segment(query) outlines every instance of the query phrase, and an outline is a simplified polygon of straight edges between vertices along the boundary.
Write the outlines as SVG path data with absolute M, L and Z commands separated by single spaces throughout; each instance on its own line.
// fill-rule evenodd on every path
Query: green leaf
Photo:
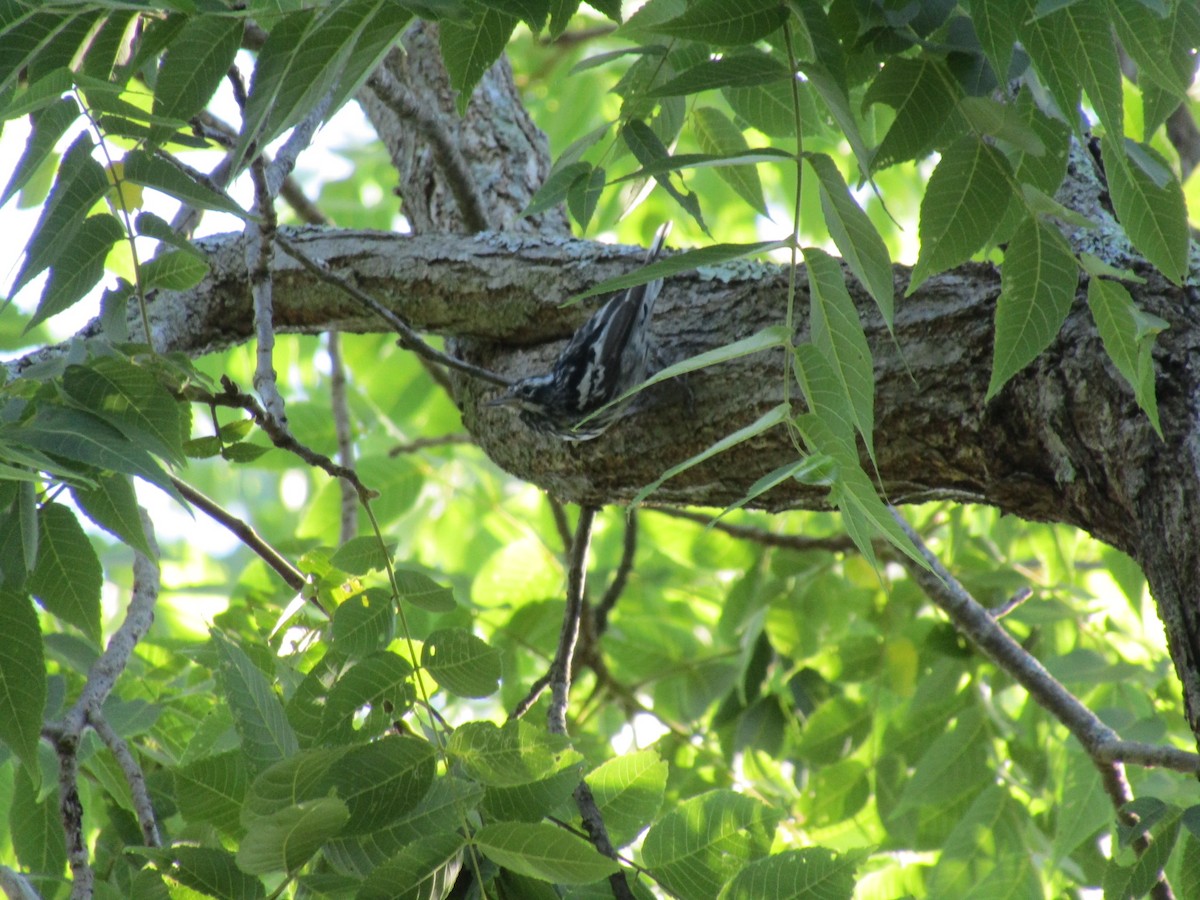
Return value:
M 250 776 L 239 751 L 234 750 L 200 759 L 178 767 L 173 772 L 175 796 L 181 814 L 188 823 L 209 823 L 228 835 L 239 833 L 241 807 L 250 785 Z
M 750 861 L 765 856 L 771 845 L 776 825 L 782 814 L 755 799 L 727 790 L 713 790 L 681 802 L 651 827 L 646 835 L 642 849 L 643 862 L 658 882 L 668 890 L 690 900 L 718 896 L 723 885 Z
M 843 258 L 862 285 L 870 292 L 890 330 L 894 324 L 894 288 L 890 256 L 881 237 L 866 213 L 853 197 L 833 160 L 825 154 L 811 154 L 806 159 L 818 177 L 821 206 L 827 228 Z
M 824 702 L 813 711 L 804 725 L 796 751 L 797 757 L 814 766 L 830 765 L 843 759 L 862 743 L 870 732 L 872 721 L 872 710 L 866 705 L 842 696 L 835 696 Z
M 4 205 L 29 182 L 50 157 L 56 144 L 80 114 L 80 108 L 74 98 L 62 98 L 32 116 L 32 129 L 27 139 L 25 148 L 0 199 L 0 206 Z
M 805 247 L 804 256 L 809 276 L 810 308 L 810 333 L 813 344 L 831 365 L 838 383 L 845 411 L 861 435 L 871 459 L 875 460 L 873 437 L 874 421 L 874 379 L 872 358 L 856 308 L 846 289 L 841 269 L 835 260 L 823 251 Z
M 582 778 L 582 764 L 579 762 L 545 778 L 526 784 L 503 786 L 487 786 L 481 809 L 489 821 L 515 821 L 538 822 L 552 814 L 570 801 Z
M 437 759 L 435 749 L 426 740 L 404 735 L 388 735 L 379 740 L 349 750 L 331 767 L 330 774 L 339 798 L 345 801 L 349 814 L 345 827 L 347 833 L 366 833 L 383 827 L 415 808 L 433 783 Z
M 340 547 L 333 555 L 330 561 L 333 566 L 348 574 L 361 575 L 373 570 L 380 571 L 384 570 L 396 545 L 385 546 L 373 535 L 352 538 Z
M 850 900 L 855 890 L 855 871 L 862 857 L 853 853 L 838 855 L 823 847 L 812 847 L 800 850 L 788 850 L 750 863 L 741 870 L 721 893 L 719 900 L 757 900 L 768 897 L 778 900 L 808 900 L 813 897 L 822 900 Z
M 408 844 L 397 854 L 373 870 L 355 896 L 356 900 L 426 900 L 426 898 L 447 896 L 455 880 L 464 839 L 454 831 L 444 833 L 432 833 L 421 837 Z
M 242 840 L 237 855 L 237 865 L 243 871 L 251 874 L 290 873 L 308 861 L 325 841 L 337 834 L 349 819 L 348 806 L 341 800 L 332 796 L 303 802 L 283 810 L 266 819 L 259 820 Z
M 1136 63 L 1139 81 L 1149 80 L 1181 101 L 1190 81 L 1185 81 L 1180 77 L 1180 73 L 1163 49 L 1171 44 L 1164 19 L 1151 12 L 1141 0 L 1109 0 L 1107 8 L 1123 48 Z
M 577 178 L 569 187 L 567 195 L 568 208 L 582 229 L 586 230 L 595 212 L 606 181 L 606 171 L 601 167 L 595 167 L 584 177 Z
M 5 515 L 0 516 L 0 584 L 10 591 L 23 593 L 29 574 L 35 567 L 37 560 L 39 534 L 37 504 L 37 485 L 25 480 L 10 484 L 9 488 L 15 495 Z
M 492 695 L 498 688 L 502 672 L 499 652 L 471 633 L 461 629 L 444 629 L 433 632 L 426 640 L 422 650 L 422 666 L 439 685 L 451 693 L 461 697 L 480 698 Z
M 94 486 L 72 485 L 70 489 L 75 502 L 91 521 L 139 552 L 150 558 L 154 555 L 147 540 L 140 516 L 137 498 L 131 481 L 128 476 L 110 473 L 97 478 Z
M 1120 65 L 1112 34 L 1113 23 L 1102 3 L 1098 1 L 1073 4 L 1054 14 L 1065 19 L 1061 33 L 1068 39 L 1056 48 L 1056 52 L 1074 63 L 1080 80 L 1108 136 L 1123 136 L 1124 116 Z
M 722 94 L 736 115 L 747 123 L 770 137 L 787 139 L 795 136 L 796 122 L 793 104 L 792 84 L 782 81 L 742 87 L 734 86 L 722 87 Z M 801 84 L 800 91 L 803 102 L 806 87 Z
M 1172 282 L 1180 285 L 1188 264 L 1188 231 L 1186 203 L 1180 186 L 1169 166 L 1153 149 L 1127 141 L 1122 144 L 1107 136 L 1102 141 L 1102 152 L 1114 209 L 1135 247 Z
M 1018 16 L 1018 35 L 1022 45 L 1029 55 L 1037 71 L 1037 75 L 1052 97 L 1062 119 L 1076 134 L 1080 134 L 1082 125 L 1080 112 L 1081 80 L 1075 69 L 1076 62 L 1072 57 L 1074 36 L 1066 15 L 1060 14 L 1025 19 Z
M 958 104 L 958 109 L 976 133 L 989 135 L 1004 141 L 1023 153 L 1034 156 L 1041 156 L 1046 153 L 1046 146 L 1033 127 L 1026 121 L 1027 117 L 1021 108 L 1011 103 L 1002 103 L 989 97 L 963 97 Z
M 7 91 L 21 75 L 36 74 L 38 67 L 54 66 L 53 57 L 73 54 L 80 40 L 92 27 L 99 13 L 86 8 L 80 15 L 66 7 L 41 13 L 42 5 L 8 1 L 3 7 L 1 23 L 3 39 L 0 43 L 0 91 Z
M 178 845 L 162 853 L 171 863 L 165 874 L 187 887 L 211 897 L 227 898 L 227 900 L 255 900 L 266 897 L 266 890 L 261 881 L 239 869 L 234 855 L 223 849 L 183 845 Z
M 176 251 L 160 253 L 144 264 L 141 271 L 144 290 L 159 289 L 181 291 L 194 287 L 209 273 L 210 267 L 207 261 L 191 252 Z
M 573 185 L 591 175 L 592 167 L 588 162 L 577 161 L 566 165 L 555 167 L 535 194 L 522 214 L 524 216 L 533 216 L 562 203 Z
M 377 69 L 399 38 L 413 17 L 412 11 L 390 0 L 358 0 L 358 4 L 348 12 L 352 16 L 358 16 L 362 23 L 359 35 L 343 67 L 330 106 L 331 111 L 337 111 L 359 90 L 370 75 Z
M 31 759 L 14 774 L 8 824 L 13 849 L 22 868 L 27 872 L 45 876 L 55 882 L 62 879 L 67 858 L 64 833 L 59 807 L 59 794 L 57 786 L 49 787 L 44 793 L 39 791 L 40 773 L 36 759 Z
M 529 784 L 578 761 L 580 757 L 569 745 L 565 738 L 540 731 L 522 720 L 511 720 L 501 727 L 482 721 L 469 722 L 455 729 L 448 742 L 447 753 L 461 764 L 470 776 L 488 786 L 507 786 Z
M 611 293 L 658 279 L 664 279 L 676 274 L 706 266 L 715 266 L 723 263 L 790 246 L 787 241 L 763 241 L 744 244 L 721 243 L 679 253 L 644 266 L 631 273 L 606 280 L 579 294 L 573 296 L 569 302 L 575 302 L 592 296 Z M 769 333 L 772 329 L 765 329 L 761 334 Z
M 1020 227 L 1007 247 L 1002 273 L 1002 288 L 997 303 L 992 375 L 985 400 L 994 397 L 1010 378 L 1035 359 L 1053 341 L 1069 312 L 1078 281 L 1078 267 L 1070 248 L 1056 228 L 1034 219 L 1028 219 Z
M 649 125 L 639 120 L 635 119 L 626 123 L 621 132 L 622 139 L 641 165 L 648 166 L 669 158 L 670 154 L 665 146 Z M 694 193 L 677 188 L 671 181 L 670 173 L 655 175 L 656 181 L 696 222 L 707 235 L 708 229 L 704 222 L 698 199 Z
M 1167 322 L 1138 310 L 1127 289 L 1115 282 L 1093 276 L 1088 283 L 1088 303 L 1107 354 L 1128 384 L 1133 388 L 1136 400 L 1161 438 L 1162 432 L 1158 414 L 1152 353 L 1156 335 L 1168 326 Z
M 324 747 L 299 751 L 269 766 L 254 778 L 240 812 L 240 823 L 247 830 L 252 830 L 263 820 L 304 801 L 332 795 L 334 787 L 332 768 L 348 751 L 343 747 Z
M 63 377 L 64 391 L 85 409 L 103 417 L 105 421 L 122 431 L 128 438 L 160 456 L 182 465 L 186 459 L 182 444 L 188 436 L 181 427 L 180 404 L 160 383 L 153 373 L 121 357 L 109 356 L 96 359 L 86 366 L 68 366 Z
M 748 53 L 708 60 L 687 69 L 677 76 L 650 90 L 647 96 L 654 97 L 681 96 L 718 88 L 745 88 L 777 82 L 787 83 L 789 76 L 788 68 L 765 53 Z
M 928 277 L 962 263 L 983 246 L 993 232 L 1008 203 L 1012 190 L 1010 182 L 1012 175 L 1008 162 L 998 150 L 972 135 L 959 140 L 945 152 L 929 180 L 921 205 L 919 232 L 921 247 L 907 293 L 911 295 Z
M 56 244 L 56 257 L 50 264 L 50 276 L 42 293 L 37 309 L 26 327 L 26 333 L 45 320 L 69 308 L 85 296 L 103 278 L 105 261 L 114 244 L 126 237 L 118 219 L 104 212 L 88 218 L 66 238 Z
M 20 768 L 40 782 L 40 771 L 37 760 L 37 750 L 45 708 L 47 691 L 45 661 L 37 614 L 29 596 L 3 589 L 0 593 L 0 631 L 5 637 L 0 643 L 0 740 L 24 763 Z
M 1108 799 L 1098 771 L 1079 751 L 1069 750 L 1065 755 L 1064 773 L 1056 791 L 1062 804 L 1055 819 L 1055 830 L 1053 838 L 1053 856 L 1056 861 L 1065 859 L 1087 840 L 1101 830 L 1107 828 L 1114 816 L 1111 804 Z
M 288 14 L 274 26 L 259 53 L 243 118 L 243 125 L 232 161 L 236 169 L 253 143 L 262 148 L 304 118 L 324 97 L 336 88 L 349 57 L 362 32 L 369 8 L 359 1 L 330 5 L 319 13 L 309 10 Z
M 662 806 L 669 768 L 653 749 L 627 753 L 607 761 L 588 774 L 586 779 L 614 846 L 619 847 L 629 843 L 651 822 Z
M 123 175 L 127 181 L 160 191 L 187 205 L 230 213 L 247 221 L 252 217 L 226 194 L 204 182 L 170 158 L 143 150 L 134 150 L 127 154 L 124 161 Z
M 972 0 L 971 6 L 972 20 L 977 35 L 998 82 L 1003 83 L 1008 79 L 1014 44 L 1017 37 L 1017 13 L 1011 0 Z
M 264 675 L 238 646 L 213 629 L 210 634 L 218 660 L 218 682 L 225 701 L 233 715 L 235 726 L 241 740 L 242 751 L 252 771 L 258 772 L 273 763 L 291 756 L 299 749 L 296 737 L 285 716 L 282 704 Z
M 712 107 L 701 107 L 693 111 L 693 127 L 696 138 L 702 150 L 706 153 L 729 156 L 751 152 L 749 147 L 740 129 L 719 110 Z M 716 168 L 717 175 L 757 212 L 769 218 L 758 171 L 753 165 Z
M 138 214 L 133 222 L 137 235 L 153 238 L 192 255 L 198 260 L 207 261 L 206 254 L 163 219 L 153 213 L 143 211 Z
M 399 569 L 394 573 L 402 601 L 410 604 L 428 612 L 438 613 L 451 612 L 457 608 L 452 589 L 439 584 L 428 576 L 416 571 Z
M 427 836 L 453 834 L 465 817 L 472 812 L 484 793 L 483 785 L 448 776 L 439 777 L 416 808 L 387 827 L 366 835 L 337 837 L 325 846 L 322 853 L 338 871 L 360 878 L 371 873 Z
M 534 878 L 559 884 L 590 884 L 618 871 L 619 867 L 615 861 L 603 856 L 587 841 L 550 824 L 500 823 L 482 827 L 474 834 L 473 842 L 488 859 L 512 871 Z
M 187 19 L 164 53 L 155 84 L 153 115 L 164 118 L 188 120 L 203 109 L 228 74 L 240 45 L 245 28 L 244 20 L 234 17 L 199 15 Z M 154 142 L 160 141 L 167 134 L 159 133 Z
M 646 30 L 688 40 L 727 46 L 750 44 L 768 35 L 782 26 L 788 15 L 787 8 L 775 0 L 697 0 L 682 14 L 668 21 L 653 26 Z
M 753 422 L 719 440 L 695 455 L 671 467 L 652 482 L 639 490 L 630 503 L 632 508 L 639 505 L 666 481 L 678 474 L 724 452 L 740 443 L 750 439 L 788 421 L 792 412 L 786 404 L 781 404 L 769 410 Z
M 959 715 L 953 729 L 935 739 L 917 762 L 911 779 L 904 785 L 896 810 L 897 814 L 918 806 L 946 806 L 982 788 L 991 778 L 986 762 L 988 729 L 981 713 L 975 708 L 968 708 Z
M 480 5 L 512 15 L 516 15 L 528 26 L 530 31 L 536 36 L 544 28 L 549 11 L 548 6 L 548 0 L 476 0 Z
M 354 721 L 359 710 L 368 705 L 371 710 L 366 721 L 362 723 L 359 735 L 362 739 L 372 733 L 382 733 L 411 707 L 415 694 L 412 682 L 413 668 L 407 661 L 395 653 L 381 651 L 365 658 L 340 677 L 329 694 L 321 725 L 320 738 L 324 743 L 346 743 L 355 736 Z
M 119 431 L 100 419 L 81 410 L 52 406 L 42 406 L 28 424 L 9 433 L 14 440 L 50 454 L 108 470 L 138 476 L 161 488 L 171 496 L 183 503 L 165 471 L 146 451 L 134 445 Z
M 395 613 L 389 591 L 377 589 L 370 589 L 347 599 L 334 610 L 332 625 L 332 646 L 335 651 L 351 659 L 361 658 L 384 648 L 394 637 Z
M 945 129 L 956 127 L 961 122 L 957 110 L 958 92 L 956 84 L 942 63 L 930 57 L 912 59 L 896 57 L 888 61 L 883 70 L 871 83 L 863 99 L 863 108 L 882 102 L 895 110 L 895 118 L 872 158 L 870 165 L 871 171 L 878 171 L 891 165 L 927 155 Z
M 492 9 L 484 9 L 477 18 L 468 23 L 447 20 L 440 23 L 440 46 L 443 60 L 450 77 L 451 87 L 458 92 L 457 105 L 460 115 L 465 113 L 474 88 L 487 70 L 500 56 L 518 22 L 517 18 Z
M 805 69 L 809 82 L 820 96 L 834 121 L 851 148 L 863 179 L 867 178 L 874 164 L 871 152 L 868 148 L 859 126 L 858 120 L 852 111 L 846 87 L 838 77 L 819 65 L 808 65 Z
M 39 531 L 37 564 L 30 575 L 28 586 L 44 608 L 56 617 L 77 627 L 90 639 L 98 644 L 101 638 L 100 605 L 103 571 L 95 550 L 72 510 L 58 503 L 47 503 L 40 508 L 38 518 Z

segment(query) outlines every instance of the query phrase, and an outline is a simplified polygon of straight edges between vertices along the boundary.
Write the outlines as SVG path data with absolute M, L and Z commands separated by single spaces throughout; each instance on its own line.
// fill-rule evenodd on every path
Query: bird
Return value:
M 660 278 L 627 289 L 615 295 L 580 326 L 557 357 L 550 371 L 520 379 L 486 405 L 517 408 L 522 421 L 533 430 L 573 443 L 595 439 L 626 414 L 630 399 L 607 405 L 646 379 L 650 347 L 649 324 L 664 281 Z M 660 227 L 645 259 L 647 265 L 657 257 L 670 230 L 670 221 Z

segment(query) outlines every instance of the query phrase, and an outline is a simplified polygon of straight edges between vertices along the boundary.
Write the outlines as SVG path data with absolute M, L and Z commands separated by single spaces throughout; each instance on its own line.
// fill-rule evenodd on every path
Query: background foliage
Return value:
M 887 516 L 858 466 L 855 440 L 872 440 L 871 359 L 830 252 L 836 250 L 891 318 L 893 259 L 915 262 L 914 283 L 983 252 L 1004 266 L 991 395 L 1051 342 L 1067 312 L 1081 270 L 1093 275 L 1087 297 L 1109 354 L 1158 428 L 1150 348 L 1163 323 L 1137 310 L 1121 279 L 1135 251 L 1176 282 L 1187 269 L 1189 192 L 1161 127 L 1193 79 L 1200 14 L 1190 0 L 911 4 L 657 0 L 612 32 L 619 4 L 448 2 L 81 4 L 0 2 L 0 88 L 8 121 L 31 116 L 32 132 L 0 200 L 42 209 L 0 323 L 9 351 L 49 344 L 52 320 L 105 282 L 101 335 L 10 376 L 0 397 L 0 628 L 0 811 L 0 860 L 47 898 L 69 894 L 60 791 L 64 758 L 73 757 L 97 897 L 603 897 L 614 865 L 583 839 L 572 793 L 586 779 L 639 897 L 946 897 L 1145 896 L 1162 868 L 1183 897 L 1200 882 L 1200 791 L 1185 776 L 1134 769 L 1128 773 L 1153 850 L 1138 858 L 1095 769 L 1063 727 L 958 636 L 874 533 Z M 143 190 L 248 219 L 248 207 L 174 159 L 209 143 L 189 126 L 236 63 L 254 77 L 228 158 L 234 168 L 300 121 L 332 90 L 334 110 L 350 98 L 413 14 L 440 19 L 442 53 L 461 98 L 504 49 L 535 121 L 549 134 L 556 167 L 531 209 L 565 203 L 584 234 L 611 233 L 644 188 L 658 187 L 620 226 L 620 235 L 643 242 L 662 218 L 680 219 L 675 243 L 749 243 L 796 222 L 813 282 L 813 343 L 795 350 L 797 386 L 815 412 L 794 421 L 809 448 L 831 463 L 843 513 L 731 514 L 732 532 L 653 509 L 638 510 L 635 561 L 602 640 L 583 661 L 570 706 L 570 741 L 544 730 L 545 697 L 520 721 L 504 721 L 546 669 L 558 643 L 567 547 L 552 502 L 500 472 L 469 443 L 417 444 L 462 430 L 454 402 L 389 335 L 341 336 L 358 475 L 380 496 L 358 511 L 358 535 L 341 543 L 337 482 L 273 445 L 243 412 L 190 401 L 254 380 L 254 353 L 244 347 L 190 361 L 131 342 L 124 317 L 156 288 L 188 288 L 206 273 L 205 259 L 144 202 Z M 1127 738 L 1191 747 L 1168 657 L 1142 577 L 1131 560 L 1072 530 L 945 503 L 909 511 L 915 526 L 975 597 L 992 606 L 1032 588 L 1004 626 L 1066 686 Z M 325 339 L 281 337 L 274 358 L 294 435 L 325 455 L 337 451 Z M 372 145 L 332 148 L 354 166 L 346 178 L 305 178 L 309 193 L 339 227 L 393 227 L 388 162 Z M 107 698 L 88 706 L 102 651 L 127 619 L 132 554 L 156 555 L 137 509 L 152 502 L 163 586 L 152 623 Z M 1120 232 L 1103 230 L 1051 200 L 1064 176 L 1082 95 L 1100 141 Z M 224 543 L 199 511 L 182 512 L 176 475 L 246 521 L 309 579 L 305 602 L 242 543 Z M 599 518 L 589 574 L 593 601 L 618 577 L 630 523 L 614 508 Z M 147 834 L 122 750 L 143 774 L 160 833 Z M 238 54 L 248 20 L 267 33 L 255 58 Z M 1116 41 L 1138 68 L 1137 83 L 1121 76 Z M 92 724 L 66 746 L 73 714 Z M 220 156 L 184 157 L 207 171 Z

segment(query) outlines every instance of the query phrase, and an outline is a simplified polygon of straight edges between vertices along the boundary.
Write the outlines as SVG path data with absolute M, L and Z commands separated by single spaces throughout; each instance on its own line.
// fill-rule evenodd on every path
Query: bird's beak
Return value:
M 515 396 L 511 390 L 507 390 L 496 397 L 484 402 L 483 406 L 488 407 L 497 407 L 511 405 L 515 399 Z

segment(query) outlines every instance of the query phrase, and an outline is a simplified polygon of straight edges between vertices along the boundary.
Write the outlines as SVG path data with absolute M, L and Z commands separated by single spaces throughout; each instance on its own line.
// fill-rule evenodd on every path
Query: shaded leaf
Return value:
M 484 826 L 475 833 L 473 841 L 483 854 L 501 866 L 530 877 L 559 884 L 586 884 L 600 880 L 617 871 L 619 867 L 615 861 L 603 856 L 587 841 L 550 824 L 500 823 Z
M 242 839 L 236 858 L 238 867 L 243 871 L 252 874 L 266 874 L 274 872 L 291 872 L 309 860 L 326 840 L 338 833 L 349 819 L 346 803 L 332 796 L 300 803 L 259 821 Z
M 46 674 L 41 633 L 33 603 L 27 595 L 4 590 L 0 594 L 0 631 L 5 637 L 0 643 L 0 739 L 22 762 L 21 770 L 38 778 L 37 750 L 46 700 Z M 62 839 L 61 825 L 57 833 Z
M 1002 290 L 997 302 L 993 366 L 986 399 L 995 396 L 1008 380 L 1036 358 L 1056 336 L 1070 309 L 1078 279 L 1078 268 L 1070 248 L 1057 230 L 1037 220 L 1028 219 L 1018 230 L 1007 247 L 1002 274 Z
M 282 704 L 264 675 L 241 649 L 214 629 L 210 633 L 218 659 L 218 679 L 224 698 L 232 713 L 241 742 L 242 751 L 253 771 L 261 771 L 271 764 L 294 754 L 299 748 L 296 737 L 285 716 Z
M 99 643 L 101 638 L 100 605 L 103 571 L 95 550 L 72 510 L 59 503 L 47 503 L 40 508 L 38 517 L 39 531 L 37 564 L 30 574 L 28 586 L 44 608 L 56 617 L 77 627 L 92 641 Z
M 502 673 L 499 652 L 471 633 L 461 629 L 443 629 L 434 632 L 426 639 L 422 651 L 422 666 L 441 687 L 458 696 L 477 698 L 489 696 L 497 691 Z
M 929 180 L 921 205 L 919 232 L 921 247 L 919 258 L 914 268 L 907 293 L 912 294 L 926 278 L 956 266 L 981 249 L 995 229 L 1012 193 L 1010 185 L 1012 174 L 1008 162 L 998 150 L 973 136 L 967 136 L 957 142 L 945 152 Z
M 66 238 L 55 244 L 55 258 L 50 264 L 50 276 L 42 293 L 37 309 L 26 327 L 27 331 L 49 318 L 68 309 L 85 296 L 103 277 L 105 260 L 114 245 L 125 237 L 124 230 L 116 218 L 105 213 L 89 217 Z

